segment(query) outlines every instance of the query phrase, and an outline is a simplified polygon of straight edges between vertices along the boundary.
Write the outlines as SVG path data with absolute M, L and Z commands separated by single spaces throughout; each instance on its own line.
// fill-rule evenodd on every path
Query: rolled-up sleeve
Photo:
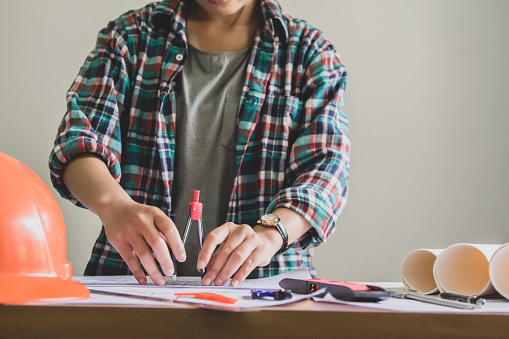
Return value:
M 63 118 L 58 130 L 54 145 L 49 158 L 50 175 L 52 183 L 61 196 L 79 206 L 84 207 L 72 195 L 64 184 L 62 174 L 65 166 L 74 156 L 85 153 L 91 153 L 103 159 L 113 177 L 119 182 L 121 177 L 120 160 L 122 149 L 121 145 L 120 116 L 124 106 L 124 100 L 129 87 L 128 65 L 129 55 L 125 42 L 116 25 L 112 22 L 99 33 L 96 46 L 87 58 L 79 73 L 67 94 L 67 111 Z
M 305 72 L 306 77 L 302 91 L 305 101 L 303 106 L 304 114 L 304 119 L 296 139 L 291 149 L 287 169 L 285 174 L 290 186 L 283 189 L 277 194 L 269 206 L 268 211 L 282 207 L 294 210 L 305 218 L 313 228 L 291 245 L 295 249 L 305 249 L 320 245 L 334 232 L 337 221 L 346 202 L 348 191 L 348 174 L 350 163 L 350 139 L 348 133 L 348 121 L 344 111 L 344 95 L 346 83 L 346 70 L 333 48 L 330 46 L 318 52 L 311 60 Z

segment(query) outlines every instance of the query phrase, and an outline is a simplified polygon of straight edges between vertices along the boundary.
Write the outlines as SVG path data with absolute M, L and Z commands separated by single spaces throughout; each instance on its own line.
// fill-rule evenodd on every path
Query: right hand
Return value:
M 137 203 L 130 199 L 123 199 L 110 203 L 103 209 L 98 214 L 105 228 L 106 236 L 113 247 L 117 250 L 132 272 L 137 281 L 142 285 L 147 283 L 141 264 L 156 285 L 165 285 L 165 280 L 157 266 L 157 261 L 165 275 L 169 276 L 173 274 L 174 270 L 169 248 L 171 249 L 176 259 L 180 262 L 186 261 L 186 253 L 177 229 L 172 221 L 163 211 L 158 208 Z

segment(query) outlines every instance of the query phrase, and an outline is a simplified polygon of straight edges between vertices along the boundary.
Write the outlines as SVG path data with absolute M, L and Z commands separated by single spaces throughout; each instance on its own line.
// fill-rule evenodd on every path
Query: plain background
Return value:
M 316 250 L 315 262 L 320 278 L 357 281 L 399 281 L 399 264 L 405 254 L 415 248 L 441 248 L 460 242 L 503 244 L 509 241 L 509 42 L 509 0 L 281 0 L 282 9 L 294 16 L 305 19 L 323 31 L 340 53 L 349 73 L 346 95 L 346 111 L 349 118 L 352 147 L 349 199 L 335 233 L 325 245 Z M 85 58 L 94 45 L 97 32 L 111 20 L 128 10 L 141 7 L 147 3 L 142 0 L 26 0 L 2 2 L 0 6 L 0 103 L 0 151 L 15 157 L 30 167 L 51 187 L 47 161 L 59 123 L 65 111 L 65 95 Z M 100 227 L 100 220 L 93 214 L 57 197 L 66 221 L 68 249 L 67 256 L 77 276 L 82 274 Z

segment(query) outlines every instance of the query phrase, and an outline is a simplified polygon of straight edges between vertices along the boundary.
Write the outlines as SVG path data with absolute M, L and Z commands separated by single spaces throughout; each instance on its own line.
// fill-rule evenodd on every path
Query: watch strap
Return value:
M 288 248 L 288 235 L 286 230 L 281 220 L 278 220 L 275 225 L 281 236 L 282 236 L 283 242 L 282 246 L 278 252 L 276 252 L 276 255 L 279 255 L 285 253 Z

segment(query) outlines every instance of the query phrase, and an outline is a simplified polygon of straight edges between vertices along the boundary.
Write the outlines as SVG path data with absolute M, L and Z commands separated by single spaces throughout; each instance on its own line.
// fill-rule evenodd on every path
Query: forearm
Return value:
M 72 159 L 65 167 L 63 171 L 63 180 L 68 189 L 73 195 L 78 200 L 86 207 L 94 213 L 100 215 L 102 210 L 112 203 L 121 201 L 132 202 L 132 200 L 128 195 L 112 176 L 103 160 L 92 154 L 82 154 Z
M 290 244 L 294 242 L 311 229 L 311 226 L 307 220 L 298 213 L 294 211 L 287 208 L 278 208 L 272 212 L 277 215 L 281 220 L 288 233 L 288 243 Z

